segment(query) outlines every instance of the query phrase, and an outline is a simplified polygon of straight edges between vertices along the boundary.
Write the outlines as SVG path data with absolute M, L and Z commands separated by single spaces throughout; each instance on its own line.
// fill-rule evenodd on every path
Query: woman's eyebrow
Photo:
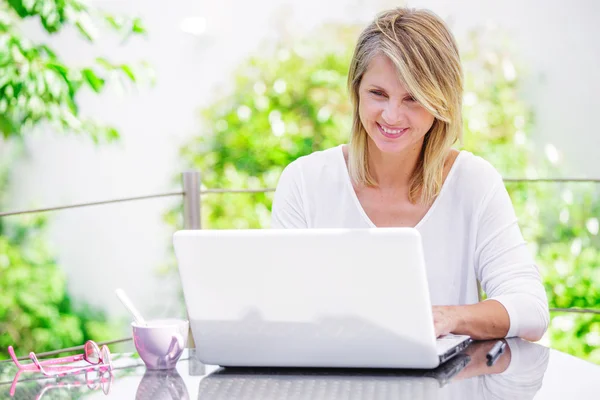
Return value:
M 380 86 L 376 84 L 370 84 L 371 88 L 371 89 L 375 89 L 388 93 L 388 91 Z M 407 92 L 403 92 L 405 93 L 401 96 L 404 97 L 408 97 L 406 96 L 414 97 L 411 93 Z

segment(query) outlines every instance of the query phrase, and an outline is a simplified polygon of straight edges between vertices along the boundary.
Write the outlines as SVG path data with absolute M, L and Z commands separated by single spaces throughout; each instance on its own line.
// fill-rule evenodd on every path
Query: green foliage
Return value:
M 341 30 L 329 30 L 322 33 L 332 41 L 315 46 L 311 40 L 293 45 L 279 44 L 268 49 L 269 56 L 252 58 L 235 74 L 235 92 L 217 101 L 203 112 L 205 124 L 203 134 L 182 149 L 183 155 L 194 167 L 202 171 L 202 183 L 208 187 L 255 188 L 275 186 L 282 170 L 292 160 L 317 150 L 334 146 L 346 140 L 351 118 L 351 109 L 345 93 L 347 69 L 352 49 L 347 44 L 355 34 L 351 27 Z M 237 195 L 220 194 L 205 198 L 202 211 L 206 226 L 214 228 L 229 227 L 243 228 L 269 226 L 271 194 Z
M 597 185 L 583 184 L 571 185 L 564 187 L 557 186 L 551 196 L 546 197 L 540 210 L 540 225 L 544 233 L 537 238 L 539 264 L 545 267 L 542 271 L 549 296 L 550 307 L 563 308 L 589 308 L 600 309 L 600 258 L 598 230 L 598 215 L 600 215 L 600 193 Z M 600 364 L 600 315 L 557 314 L 552 321 L 551 338 L 553 346 L 578 355 L 586 355 L 590 361 Z
M 48 249 L 44 237 L 45 219 L 39 216 L 22 218 L 17 223 L 5 224 L 0 241 L 0 358 L 7 358 L 6 348 L 10 345 L 14 346 L 17 353 L 26 354 L 32 350 L 39 352 L 82 344 L 86 339 L 105 340 L 110 339 L 113 328 L 105 323 L 105 317 L 102 313 L 87 306 L 75 307 L 67 294 L 66 277 Z
M 138 83 L 138 74 L 132 66 L 112 62 L 104 58 L 97 58 L 94 65 L 82 67 L 68 66 L 48 45 L 29 41 L 19 29 L 23 19 L 37 19 L 50 36 L 69 26 L 75 27 L 86 41 L 93 42 L 97 36 L 97 21 L 103 22 L 107 29 L 126 39 L 130 36 L 144 34 L 145 30 L 140 20 L 105 14 L 77 0 L 0 0 L 0 152 L 0 210 L 4 208 L 9 182 L 9 170 L 17 155 L 10 152 L 23 136 L 36 126 L 43 125 L 59 130 L 87 135 L 96 142 L 114 140 L 120 137 L 117 129 L 80 116 L 77 95 L 86 87 L 100 94 L 111 76 Z M 103 340 L 114 338 L 118 328 L 107 323 L 103 313 L 82 303 L 74 304 L 68 295 L 65 275 L 47 246 L 44 233 L 47 222 L 46 218 L 40 216 L 0 217 L 0 358 L 7 357 L 6 347 L 12 344 L 19 355 L 34 350 L 38 352 L 79 345 L 88 339 Z
M 204 126 L 202 132 L 181 150 L 191 167 L 201 171 L 203 183 L 208 188 L 246 188 L 275 187 L 282 168 L 298 157 L 348 141 L 351 112 L 345 87 L 348 64 L 358 31 L 352 27 L 321 31 L 299 43 L 279 43 L 245 62 L 236 72 L 233 90 L 223 95 L 202 112 Z M 598 220 L 600 201 L 597 187 L 571 184 L 568 188 L 552 183 L 507 182 L 523 234 L 537 258 L 552 307 L 600 307 L 600 293 Z M 557 166 L 537 158 L 529 138 L 534 123 L 532 110 L 521 98 L 518 69 L 509 50 L 509 42 L 490 32 L 474 32 L 465 42 L 460 44 L 465 72 L 464 131 L 463 148 L 487 159 L 506 177 L 558 176 Z M 202 212 L 203 228 L 265 228 L 269 226 L 270 195 L 210 194 L 203 197 Z M 553 347 L 600 363 L 600 321 L 596 315 L 555 315 L 548 336 Z
M 47 34 L 54 34 L 69 26 L 74 26 L 86 41 L 93 42 L 98 35 L 98 22 L 102 22 L 107 29 L 116 33 L 126 39 L 130 36 L 144 34 L 145 30 L 139 18 L 128 19 L 103 13 L 78 0 L 0 0 L 0 132 L 4 138 L 20 136 L 39 123 L 44 123 L 55 130 L 89 135 L 95 142 L 116 140 L 119 136 L 117 129 L 80 116 L 77 100 L 78 93 L 86 87 L 97 93 L 101 93 L 110 79 L 115 78 L 124 81 L 136 82 L 138 74 L 131 65 L 115 63 L 99 56 L 91 66 L 78 67 L 67 65 L 47 44 L 30 42 L 19 29 L 22 18 L 39 19 Z
M 18 354 L 25 354 L 33 350 L 39 352 L 80 345 L 87 339 L 104 340 L 115 338 L 116 327 L 108 324 L 103 313 L 84 304 L 74 305 L 68 295 L 66 277 L 48 247 L 44 232 L 47 224 L 47 219 L 42 215 L 28 214 L 23 216 L 0 218 L 0 359 L 8 358 L 7 347 L 12 344 Z M 9 182 L 9 168 L 18 154 L 19 146 L 6 146 L 0 159 L 0 209 L 3 209 L 4 199 Z

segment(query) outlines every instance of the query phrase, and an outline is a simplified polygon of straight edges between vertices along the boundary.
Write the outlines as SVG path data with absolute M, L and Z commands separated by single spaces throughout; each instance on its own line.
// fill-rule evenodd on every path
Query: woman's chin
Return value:
M 383 138 L 383 140 L 371 140 L 375 146 L 374 146 L 379 152 L 389 154 L 395 154 L 404 152 L 408 148 L 406 141 L 397 139 L 391 139 Z
M 373 150 L 386 154 L 395 154 L 410 153 L 414 151 L 420 152 L 423 144 L 423 138 L 418 138 L 411 134 L 405 135 L 395 138 L 390 138 L 382 135 L 378 130 L 375 135 L 368 134 L 369 147 Z

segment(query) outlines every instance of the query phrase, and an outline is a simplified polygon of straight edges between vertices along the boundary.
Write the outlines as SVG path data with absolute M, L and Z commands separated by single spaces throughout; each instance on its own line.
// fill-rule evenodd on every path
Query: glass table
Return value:
M 507 339 L 506 351 L 490 367 L 485 356 L 496 341 L 475 342 L 461 354 L 434 370 L 330 369 L 282 368 L 225 368 L 203 364 L 198 360 L 194 349 L 186 350 L 173 371 L 148 371 L 135 353 L 113 354 L 113 372 L 100 375 L 94 372 L 58 378 L 46 378 L 38 372 L 25 372 L 17 375 L 17 367 L 11 362 L 0 361 L 0 399 L 159 399 L 405 399 L 598 399 L 600 391 L 600 367 L 558 351 L 519 339 Z

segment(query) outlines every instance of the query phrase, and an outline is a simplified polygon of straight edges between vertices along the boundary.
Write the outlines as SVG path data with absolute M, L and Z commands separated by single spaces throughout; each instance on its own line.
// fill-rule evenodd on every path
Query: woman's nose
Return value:
M 389 101 L 383 111 L 382 116 L 386 124 L 393 126 L 399 124 L 403 119 L 403 113 L 402 106 L 395 102 Z

